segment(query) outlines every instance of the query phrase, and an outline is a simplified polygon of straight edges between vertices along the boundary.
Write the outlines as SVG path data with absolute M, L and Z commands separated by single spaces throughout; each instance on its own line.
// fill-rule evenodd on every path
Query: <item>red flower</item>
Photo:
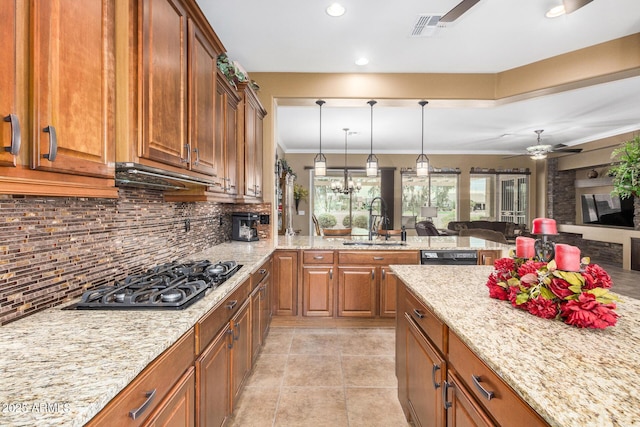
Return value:
M 501 258 L 494 261 L 494 266 L 496 270 L 500 273 L 510 273 L 515 270 L 515 263 L 513 259 L 509 258 Z
M 520 288 L 517 286 L 510 286 L 507 292 L 508 292 L 508 298 L 510 302 L 513 307 L 518 308 L 525 310 L 527 310 L 527 306 L 528 302 L 526 302 L 522 304 L 518 304 L 517 301 L 517 297 L 520 293 Z
M 564 299 L 569 296 L 575 294 L 569 288 L 570 284 L 563 279 L 557 278 L 553 278 L 548 286 L 549 290 L 555 294 L 555 295 L 561 299 Z
M 541 297 L 535 297 L 537 298 L 530 299 L 527 304 L 527 308 L 530 313 L 539 317 L 547 319 L 552 319 L 556 317 L 558 313 L 558 304 L 553 300 L 546 299 Z
M 508 300 L 508 295 L 506 289 L 499 285 L 498 284 L 498 280 L 496 274 L 492 273 L 489 277 L 486 285 L 489 289 L 489 293 L 491 298 L 503 300 Z
M 595 296 L 589 293 L 582 293 L 577 300 L 571 300 L 561 306 L 561 316 L 567 324 L 583 328 L 605 329 L 608 326 L 614 326 L 617 321 L 618 315 L 613 311 L 616 307 L 615 303 L 603 304 L 597 301 Z
M 530 273 L 537 275 L 539 269 L 545 266 L 547 264 L 543 262 L 537 262 L 529 260 L 524 263 L 518 268 L 517 273 L 520 277 L 524 276 Z
M 585 280 L 585 284 L 584 289 L 593 289 L 598 287 L 603 288 L 610 288 L 612 285 L 612 280 L 608 273 L 602 268 L 596 264 L 590 264 L 585 267 L 585 270 L 582 274 Z

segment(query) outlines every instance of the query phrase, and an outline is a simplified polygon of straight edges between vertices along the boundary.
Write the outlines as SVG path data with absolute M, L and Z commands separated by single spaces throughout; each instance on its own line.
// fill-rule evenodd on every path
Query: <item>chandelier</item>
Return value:
M 332 181 L 330 185 L 331 190 L 335 193 L 350 194 L 358 191 L 362 188 L 361 181 L 355 182 L 351 176 L 348 172 L 347 165 L 347 139 L 349 128 L 342 128 L 345 133 L 344 171 L 343 181 L 337 180 Z

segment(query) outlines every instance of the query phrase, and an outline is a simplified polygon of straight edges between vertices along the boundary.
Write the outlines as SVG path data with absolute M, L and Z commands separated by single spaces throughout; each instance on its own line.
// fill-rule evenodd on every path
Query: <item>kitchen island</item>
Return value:
M 620 317 L 616 326 L 601 330 L 585 330 L 569 326 L 559 321 L 545 320 L 511 307 L 509 303 L 489 298 L 485 283 L 493 268 L 482 266 L 401 266 L 391 265 L 392 269 L 411 292 L 479 358 L 523 400 L 551 426 L 573 427 L 596 426 L 632 426 L 640 424 L 640 301 L 623 297 L 616 310 Z

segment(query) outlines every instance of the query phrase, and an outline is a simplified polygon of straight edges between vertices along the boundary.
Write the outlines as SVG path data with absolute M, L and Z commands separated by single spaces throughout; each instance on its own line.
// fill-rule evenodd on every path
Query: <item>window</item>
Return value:
M 454 221 L 458 218 L 457 211 L 459 172 L 451 173 L 434 171 L 425 177 L 418 177 L 413 171 L 402 171 L 401 175 L 402 183 L 402 225 L 408 228 L 415 228 L 415 222 L 429 219 L 421 216 L 421 207 L 426 206 L 437 207 L 437 216 L 430 218 L 437 228 L 445 228 L 450 221 Z
M 344 172 L 340 170 L 328 170 L 326 176 L 316 177 L 311 170 L 313 184 L 312 199 L 313 213 L 318 220 L 320 228 L 352 228 L 352 234 L 368 235 L 369 210 L 367 202 L 380 195 L 380 177 L 366 177 L 365 170 L 350 170 L 349 173 L 356 187 L 361 187 L 349 195 L 332 190 L 332 183 L 344 185 Z M 377 203 L 374 207 L 374 214 L 380 209 Z
M 470 220 L 477 220 L 504 221 L 520 224 L 529 224 L 527 208 L 529 179 L 529 174 L 478 174 L 472 172 L 470 179 L 470 196 L 471 200 L 470 213 Z

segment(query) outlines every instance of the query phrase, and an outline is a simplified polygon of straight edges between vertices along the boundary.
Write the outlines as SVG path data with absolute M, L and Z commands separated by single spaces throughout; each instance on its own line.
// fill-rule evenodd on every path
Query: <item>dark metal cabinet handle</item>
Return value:
M 187 142 L 184 146 L 186 154 L 187 154 L 186 158 L 182 158 L 180 159 L 182 163 L 191 163 L 191 153 L 190 144 L 188 143 Z
M 333 269 L 332 267 L 329 271 L 329 278 L 332 279 L 333 279 Z
M 447 400 L 448 392 L 449 387 L 452 387 L 454 385 L 452 383 L 445 381 L 443 383 L 444 386 L 442 391 L 443 403 L 444 409 L 446 410 L 452 407 L 452 402 L 451 402 Z
M 235 322 L 234 325 L 234 331 L 236 330 L 237 330 L 237 336 L 234 332 L 234 336 L 233 337 L 234 341 L 238 341 L 240 337 L 241 333 L 241 329 L 239 326 L 241 325 L 237 322 Z
M 196 158 L 194 164 L 197 165 L 199 164 L 199 147 L 198 149 L 197 147 L 193 149 L 193 151 L 196 155 Z
M 432 371 L 432 382 L 435 390 L 436 389 L 440 387 L 440 383 L 437 383 L 435 379 L 436 372 L 441 369 L 440 366 L 441 365 L 433 364 Z
M 51 162 L 54 162 L 57 156 L 57 148 L 58 150 L 56 130 L 54 126 L 48 126 L 43 129 L 44 132 L 49 133 L 49 153 L 42 156 Z
M 236 300 L 231 300 L 226 306 L 226 308 L 231 310 L 237 305 L 238 301 Z
M 226 335 L 230 338 L 228 344 L 228 348 L 231 349 L 233 348 L 233 330 L 229 328 L 226 332 Z
M 495 397 L 494 392 L 486 390 L 481 384 L 481 380 L 480 376 L 472 375 L 472 378 L 474 385 L 478 391 L 482 394 L 485 399 L 490 400 Z
M 371 272 L 371 279 L 374 280 L 375 278 L 375 269 L 372 269 Z
M 321 260 L 325 258 L 322 256 L 314 256 L 313 258 L 316 260 Z
M 386 277 L 386 270 L 383 268 L 381 271 L 381 275 L 382 279 L 385 279 Z
M 260 269 L 259 272 L 260 274 L 265 275 L 267 272 L 267 270 L 265 269 Z
M 414 309 L 413 312 L 417 317 L 421 319 L 425 317 L 424 316 L 418 309 Z
M 146 401 L 138 408 L 130 411 L 129 414 L 130 418 L 134 419 L 134 420 L 138 418 L 149 406 L 153 400 L 155 396 L 156 392 L 156 389 L 151 390 L 153 391 L 149 391 L 145 393 Z
M 373 260 L 379 261 L 384 260 L 384 257 L 379 256 L 375 256 L 374 255 Z
M 19 122 L 17 115 L 13 114 L 10 114 L 2 119 L 6 122 L 9 122 L 11 125 L 11 143 L 10 147 L 4 147 L 4 150 L 14 155 L 18 155 L 20 149 L 21 143 L 21 130 Z

